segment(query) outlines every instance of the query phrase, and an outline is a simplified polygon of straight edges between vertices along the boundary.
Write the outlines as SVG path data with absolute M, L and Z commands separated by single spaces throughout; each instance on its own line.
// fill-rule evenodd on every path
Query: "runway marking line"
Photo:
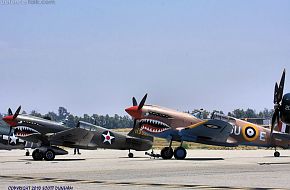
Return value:
M 238 187 L 218 186 L 199 185 L 189 184 L 176 184 L 156 183 L 152 183 L 128 182 L 124 182 L 104 181 L 91 180 L 71 179 L 63 179 L 44 177 L 39 177 L 19 176 L 8 176 L 0 175 L 0 178 L 8 179 L 13 180 L 28 180 L 35 181 L 40 182 L 38 181 L 47 182 L 53 182 L 58 183 L 65 182 L 70 183 L 91 184 L 109 185 L 130 186 L 139 186 L 150 187 L 154 186 L 158 187 L 177 188 L 200 189 L 226 189 L 243 190 L 247 189 L 248 190 L 256 189 L 263 190 L 283 190 L 279 188 L 244 188 Z

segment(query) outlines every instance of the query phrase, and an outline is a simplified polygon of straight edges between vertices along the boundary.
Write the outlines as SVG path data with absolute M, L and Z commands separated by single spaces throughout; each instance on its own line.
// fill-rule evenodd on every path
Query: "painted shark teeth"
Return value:
M 15 128 L 15 132 L 14 132 L 16 136 L 21 137 L 26 137 L 33 134 L 39 133 L 39 132 L 31 128 L 23 126 L 19 126 Z
M 140 122 L 140 124 L 147 124 L 158 125 L 159 127 L 170 128 L 170 126 L 165 123 L 162 122 L 157 120 L 149 119 L 141 119 Z
M 165 131 L 169 129 L 170 128 L 167 124 L 157 120 L 149 119 L 142 119 L 139 121 L 141 125 L 141 130 L 143 130 L 153 133 L 160 133 Z M 150 125 L 154 125 L 155 126 L 150 126 Z

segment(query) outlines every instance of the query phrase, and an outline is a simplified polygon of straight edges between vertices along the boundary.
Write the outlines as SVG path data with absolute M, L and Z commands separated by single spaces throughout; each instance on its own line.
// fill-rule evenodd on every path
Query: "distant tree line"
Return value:
M 120 128 L 129 128 L 133 127 L 133 122 L 130 116 L 120 116 L 116 114 L 114 116 L 104 115 L 92 114 L 94 115 L 85 114 L 82 116 L 76 116 L 69 113 L 67 109 L 63 107 L 59 107 L 57 113 L 53 112 L 49 112 L 43 115 L 34 110 L 29 114 L 31 115 L 44 118 L 59 122 L 63 122 L 65 124 L 70 127 L 75 127 L 79 121 L 83 121 L 91 123 L 102 127 L 111 129 Z M 273 112 L 273 110 L 264 109 L 263 111 L 257 112 L 254 110 L 249 108 L 245 110 L 241 109 L 236 109 L 231 112 L 228 112 L 227 116 L 231 116 L 237 118 L 260 118 L 271 119 Z M 211 113 L 206 110 L 198 110 L 196 109 L 187 113 L 197 114 L 202 113 L 204 117 L 209 117 Z M 0 127 L 4 126 L 8 126 L 2 119 L 5 114 L 0 114 Z M 213 110 L 223 114 L 223 111 Z M 24 110 L 21 114 L 27 114 Z
M 237 118 L 260 118 L 271 119 L 274 112 L 274 110 L 273 109 L 269 109 L 271 110 L 265 108 L 264 110 L 257 113 L 255 110 L 247 108 L 249 109 L 245 110 L 241 109 L 236 109 L 233 111 L 228 113 L 228 116 L 231 116 Z
M 245 110 L 243 109 L 236 109 L 231 112 L 228 112 L 228 116 L 234 117 L 239 119 L 244 118 L 258 118 L 271 119 L 274 112 L 274 110 L 273 109 L 269 109 L 271 110 L 265 108 L 263 111 L 256 112 L 255 110 L 249 108 Z M 202 109 L 196 109 L 192 111 L 187 111 L 187 112 L 192 114 L 198 116 L 202 115 L 203 118 L 207 118 L 210 117 L 211 113 L 216 112 L 221 113 L 219 114 L 224 114 L 224 112 L 220 110 L 215 110 L 212 112 Z

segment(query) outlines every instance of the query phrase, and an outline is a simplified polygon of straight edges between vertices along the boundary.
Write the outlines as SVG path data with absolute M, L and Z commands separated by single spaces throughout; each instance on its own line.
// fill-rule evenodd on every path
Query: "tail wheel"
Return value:
M 50 150 L 47 150 L 44 155 L 44 159 L 47 161 L 51 161 L 54 160 L 55 156 L 55 155 L 54 151 Z
M 187 154 L 186 148 L 185 150 L 183 147 L 177 147 L 174 151 L 174 155 L 175 159 L 181 160 L 185 159 L 185 158 Z
M 43 159 L 43 153 L 41 152 L 37 149 L 33 151 L 32 156 L 35 161 L 39 161 Z
M 173 149 L 170 147 L 164 147 L 161 151 L 161 157 L 164 159 L 171 159 L 173 156 Z

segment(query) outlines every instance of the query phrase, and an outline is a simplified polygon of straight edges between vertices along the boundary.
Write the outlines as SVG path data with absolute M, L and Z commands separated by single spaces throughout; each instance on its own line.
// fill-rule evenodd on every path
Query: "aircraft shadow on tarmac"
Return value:
M 198 161 L 213 161 L 220 160 L 224 160 L 224 158 L 214 158 L 210 157 L 212 158 L 186 158 L 183 160 L 188 160 L 191 161 L 189 160 Z
M 210 157 L 212 158 L 185 158 L 184 161 L 213 161 L 224 160 L 224 158 L 214 158 Z M 167 159 L 165 160 L 161 158 L 156 158 L 154 159 L 153 157 L 151 158 L 149 157 L 149 159 L 147 160 L 161 160 L 166 161 Z M 175 159 L 170 159 L 168 160 L 177 161 L 176 159 Z M 140 158 L 148 158 L 148 157 L 139 157 Z
M 87 159 L 54 159 L 53 161 L 55 162 L 56 161 L 83 161 Z M 35 161 L 32 159 L 21 159 L 19 160 L 26 161 Z
M 265 162 L 263 163 L 257 163 L 260 165 L 290 165 L 290 162 Z
M 121 158 L 125 158 L 132 159 L 143 158 L 147 158 L 149 157 L 145 157 L 139 156 L 141 157 L 135 157 L 131 158 L 127 157 L 118 157 Z

